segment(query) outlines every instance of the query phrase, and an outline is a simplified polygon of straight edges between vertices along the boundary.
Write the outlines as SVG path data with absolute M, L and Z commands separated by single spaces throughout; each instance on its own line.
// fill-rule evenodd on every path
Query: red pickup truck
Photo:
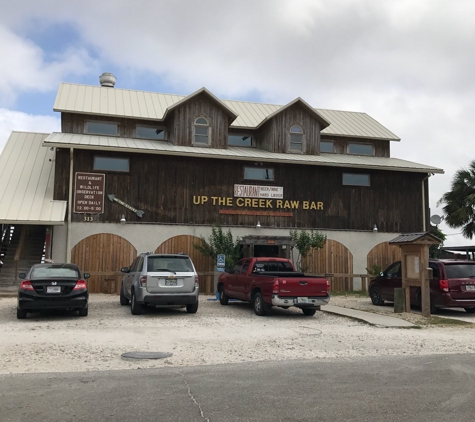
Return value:
M 230 298 L 252 302 L 256 315 L 263 316 L 274 306 L 286 309 L 292 306 L 302 309 L 303 313 L 308 316 L 313 316 L 320 306 L 328 304 L 330 297 L 330 285 L 327 278 L 308 276 L 296 271 L 291 260 L 283 258 L 260 258 L 246 258 L 238 261 L 231 272 L 221 274 L 218 280 L 219 301 L 223 305 L 227 305 Z

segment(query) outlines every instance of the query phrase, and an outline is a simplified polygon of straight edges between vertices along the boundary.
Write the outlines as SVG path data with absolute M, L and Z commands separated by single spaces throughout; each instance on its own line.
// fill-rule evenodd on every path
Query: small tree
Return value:
M 202 236 L 200 236 L 201 244 L 193 243 L 193 247 L 199 251 L 204 255 L 211 258 L 216 262 L 217 256 L 219 254 L 225 254 L 225 267 L 227 270 L 232 268 L 239 259 L 240 259 L 241 255 L 239 239 L 233 240 L 233 236 L 229 228 L 227 232 L 223 232 L 222 226 L 218 223 L 212 227 L 212 231 L 208 241 Z
M 319 232 L 300 230 L 302 231 L 295 230 L 291 230 L 290 235 L 295 244 L 295 247 L 298 251 L 298 258 L 296 264 L 299 271 L 304 272 L 308 269 L 308 265 L 304 265 L 303 262 L 306 259 L 307 255 L 311 250 L 323 248 L 328 237 Z

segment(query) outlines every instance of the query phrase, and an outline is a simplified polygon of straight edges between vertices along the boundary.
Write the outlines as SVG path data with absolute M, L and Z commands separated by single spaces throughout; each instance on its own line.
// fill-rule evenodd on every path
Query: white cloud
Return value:
M 29 115 L 21 112 L 0 108 L 0 154 L 12 131 L 23 131 L 43 133 L 60 132 L 60 119 L 50 116 Z

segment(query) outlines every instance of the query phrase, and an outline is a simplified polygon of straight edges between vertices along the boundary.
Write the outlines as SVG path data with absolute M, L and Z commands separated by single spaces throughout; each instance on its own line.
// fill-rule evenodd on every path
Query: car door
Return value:
M 134 275 L 135 274 L 137 270 L 140 257 L 137 257 L 133 262 L 129 268 L 129 272 L 124 275 L 123 279 L 123 283 L 126 296 L 130 298 L 131 296 L 131 288 L 133 283 Z
M 394 289 L 402 287 L 402 281 L 401 262 L 398 261 L 394 263 L 384 271 L 382 279 L 380 283 L 382 298 L 389 301 L 394 301 Z

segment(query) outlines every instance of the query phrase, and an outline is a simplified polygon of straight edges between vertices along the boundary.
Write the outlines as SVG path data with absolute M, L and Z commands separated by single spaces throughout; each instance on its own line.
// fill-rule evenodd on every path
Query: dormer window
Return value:
M 209 123 L 207 119 L 203 117 L 198 117 L 200 118 L 195 119 L 193 129 L 193 143 L 200 145 L 210 145 L 210 133 L 211 127 L 210 129 Z
M 303 130 L 301 127 L 297 125 L 293 125 L 290 129 L 289 152 L 303 152 L 304 150 L 304 135 Z

